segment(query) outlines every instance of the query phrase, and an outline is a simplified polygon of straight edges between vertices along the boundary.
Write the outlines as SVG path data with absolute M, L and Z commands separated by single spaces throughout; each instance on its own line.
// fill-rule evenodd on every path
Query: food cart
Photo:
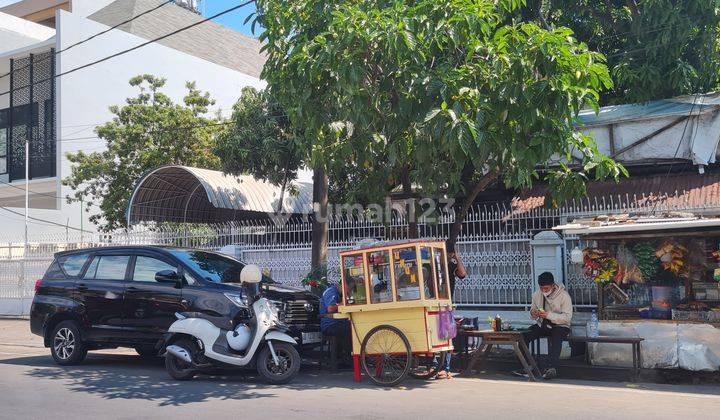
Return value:
M 669 213 L 661 215 L 610 215 L 577 220 L 555 228 L 568 236 L 577 236 L 583 245 L 571 251 L 572 262 L 581 265 L 585 276 L 595 281 L 598 287 L 598 311 L 601 333 L 607 335 L 635 335 L 643 338 L 644 368 L 679 368 L 691 370 L 717 370 L 720 365 L 720 291 L 720 218 L 707 218 L 685 213 Z M 617 353 L 610 347 L 596 346 L 593 358 L 595 364 L 609 364 L 620 361 Z
M 454 322 L 450 311 L 452 305 L 445 246 L 443 241 L 412 241 L 386 244 L 340 252 L 341 272 L 341 283 L 343 298 L 335 317 L 349 318 L 351 329 L 352 349 L 356 380 L 360 380 L 360 367 L 373 382 L 380 385 L 393 386 L 399 383 L 408 375 L 419 378 L 428 378 L 434 375 L 433 358 L 439 353 L 452 350 L 452 342 L 446 331 L 448 322 Z

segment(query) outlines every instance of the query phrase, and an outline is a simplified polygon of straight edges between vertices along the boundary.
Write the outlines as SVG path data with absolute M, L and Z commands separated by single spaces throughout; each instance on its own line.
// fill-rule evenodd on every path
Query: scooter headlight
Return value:
M 247 298 L 246 298 L 239 294 L 233 293 L 224 293 L 225 296 L 233 303 L 237 306 L 243 308 L 247 309 L 249 306 Z

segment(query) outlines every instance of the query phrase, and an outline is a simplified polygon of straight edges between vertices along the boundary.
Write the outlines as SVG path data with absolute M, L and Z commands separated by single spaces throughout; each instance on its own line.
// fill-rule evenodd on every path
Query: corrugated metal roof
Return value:
M 597 115 L 594 110 L 584 110 L 580 112 L 578 117 L 584 126 L 603 125 L 613 123 L 651 119 L 674 116 L 688 116 L 692 109 L 693 115 L 705 113 L 717 108 L 720 104 L 720 93 L 710 93 L 701 95 L 691 95 L 667 99 L 652 101 L 642 104 L 630 104 L 607 106 L 601 108 Z
M 588 198 L 583 200 L 591 202 L 595 201 L 608 203 L 621 197 L 627 202 L 631 202 L 640 207 L 657 204 L 662 207 L 685 208 L 708 208 L 715 207 L 720 208 L 720 172 L 708 172 L 702 175 L 695 173 L 663 175 L 641 176 L 626 178 L 617 183 L 613 181 L 595 182 L 587 182 Z M 522 191 L 512 200 L 513 214 L 522 214 L 543 206 L 547 190 L 547 185 L 537 185 L 530 189 Z
M 248 175 L 235 176 L 212 170 L 174 165 L 159 168 L 147 174 L 137 183 L 128 206 L 127 218 L 129 223 L 144 221 L 163 221 L 207 223 L 237 220 L 239 212 L 272 214 L 277 210 L 281 188 Z M 309 214 L 312 210 L 312 184 L 308 182 L 299 182 L 295 181 L 291 184 L 297 189 L 297 194 L 291 194 L 287 188 L 283 199 L 282 214 Z
M 190 167 L 179 167 L 192 174 L 198 179 L 205 189 L 209 200 L 215 207 L 228 209 L 252 211 L 270 213 L 275 212 L 280 195 L 281 188 L 264 181 L 256 179 L 249 175 L 236 176 L 223 174 L 219 171 Z M 296 184 L 300 192 L 296 197 L 286 191 L 283 202 L 283 211 L 287 213 L 297 213 L 306 214 L 312 211 L 312 185 L 307 183 Z

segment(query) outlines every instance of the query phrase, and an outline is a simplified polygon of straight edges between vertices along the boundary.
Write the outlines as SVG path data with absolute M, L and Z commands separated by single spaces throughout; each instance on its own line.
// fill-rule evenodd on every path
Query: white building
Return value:
M 199 90 L 208 91 L 216 102 L 213 110 L 228 116 L 243 86 L 264 87 L 259 77 L 264 61 L 258 41 L 215 23 L 208 22 L 107 61 L 67 74 L 71 70 L 166 34 L 204 18 L 177 4 L 164 5 L 107 33 L 75 46 L 79 42 L 162 4 L 163 0 L 23 0 L 0 9 L 0 135 L 0 224 L 4 237 L 21 236 L 24 231 L 25 181 L 25 140 L 30 135 L 30 234 L 64 232 L 68 229 L 96 229 L 88 221 L 89 214 L 82 211 L 79 203 L 68 204 L 64 198 L 73 192 L 60 183 L 70 172 L 70 165 L 66 158 L 66 153 L 81 150 L 89 152 L 103 150 L 104 142 L 95 136 L 95 128 L 111 119 L 110 106 L 124 103 L 125 98 L 137 95 L 137 89 L 128 85 L 129 79 L 140 74 L 150 74 L 168 79 L 163 91 L 179 102 L 186 93 L 185 82 L 195 81 Z

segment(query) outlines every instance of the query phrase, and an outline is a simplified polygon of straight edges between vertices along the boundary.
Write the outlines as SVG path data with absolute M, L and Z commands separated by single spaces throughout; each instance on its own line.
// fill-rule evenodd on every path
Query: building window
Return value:
M 55 67 L 54 50 L 11 60 L 10 97 L 10 108 L 5 110 L 3 119 L 0 123 L 0 136 L 4 136 L 4 143 L 0 137 L 0 173 L 7 173 L 10 181 L 25 179 L 25 143 L 29 140 L 29 179 L 52 177 L 56 176 L 56 162 L 57 158 L 55 112 Z

